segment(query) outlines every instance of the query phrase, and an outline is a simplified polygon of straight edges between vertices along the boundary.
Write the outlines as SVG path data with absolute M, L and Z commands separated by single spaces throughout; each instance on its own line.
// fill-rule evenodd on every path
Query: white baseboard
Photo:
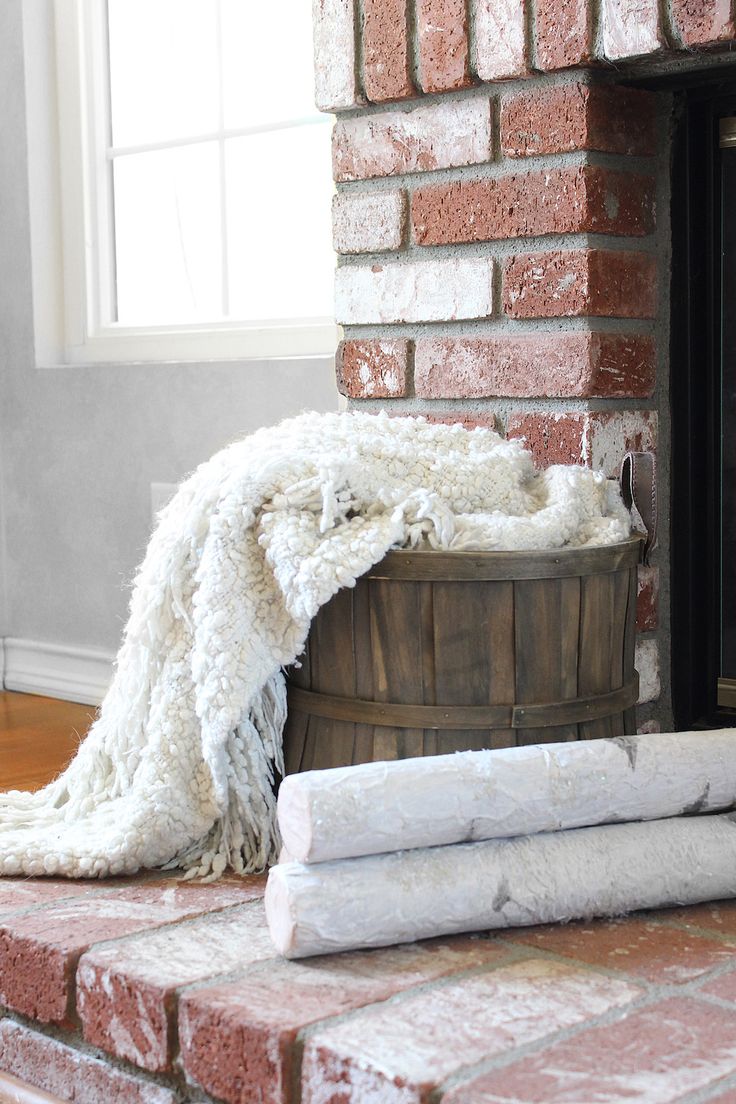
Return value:
M 4 689 L 36 694 L 84 704 L 98 705 L 102 701 L 112 677 L 113 654 L 97 650 L 71 647 L 8 637 L 0 642 L 0 658 L 2 662 L 2 684 Z

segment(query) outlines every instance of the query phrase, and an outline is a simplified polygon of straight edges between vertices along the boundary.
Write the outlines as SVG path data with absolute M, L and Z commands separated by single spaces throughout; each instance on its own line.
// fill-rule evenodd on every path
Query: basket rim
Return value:
M 547 550 L 451 551 L 428 549 L 392 549 L 384 557 L 365 573 L 364 578 L 385 578 L 437 580 L 539 578 L 566 577 L 622 570 L 639 563 L 645 535 L 634 531 L 626 540 L 607 545 L 584 547 L 565 547 Z

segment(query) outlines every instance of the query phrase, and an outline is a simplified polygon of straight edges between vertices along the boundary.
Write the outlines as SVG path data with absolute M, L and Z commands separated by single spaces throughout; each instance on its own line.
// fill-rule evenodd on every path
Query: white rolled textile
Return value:
M 281 784 L 278 801 L 279 826 L 286 851 L 301 862 L 318 862 L 397 850 L 538 833 L 612 822 L 661 819 L 682 814 L 725 810 L 736 806 L 736 728 L 713 731 L 627 736 L 600 740 L 547 744 L 375 763 L 290 775 Z
M 736 813 L 598 826 L 530 836 L 383 854 L 311 865 L 293 862 L 271 868 L 266 891 L 266 913 L 272 939 L 278 951 L 288 958 L 396 944 L 434 936 L 622 914 L 639 909 L 698 902 L 736 896 Z

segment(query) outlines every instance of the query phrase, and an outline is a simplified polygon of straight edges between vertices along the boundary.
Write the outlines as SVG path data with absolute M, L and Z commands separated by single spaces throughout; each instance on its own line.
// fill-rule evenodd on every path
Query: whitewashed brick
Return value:
M 333 132 L 333 168 L 336 181 L 344 181 L 461 166 L 489 161 L 492 157 L 492 106 L 489 99 L 473 97 L 426 105 L 422 104 L 407 111 L 389 111 L 351 119 L 338 119 Z
M 635 660 L 635 667 L 639 674 L 640 684 L 638 704 L 658 700 L 661 691 L 660 678 L 659 650 L 657 641 L 653 639 L 638 639 L 636 643 Z
M 143 1104 L 176 1104 L 177 1094 L 170 1089 L 141 1079 L 101 1059 L 80 1051 L 57 1040 L 7 1020 L 0 1024 L 0 1069 L 37 1088 L 56 1100 L 73 1101 L 77 1104 Z M 18 1101 L 35 1099 L 29 1089 L 28 1096 L 18 1096 Z M 3 1100 L 16 1099 L 2 1095 Z
M 608 59 L 615 59 L 649 54 L 661 48 L 664 43 L 661 32 L 658 0 L 602 0 L 600 18 L 602 49 L 604 57 Z
M 524 74 L 527 68 L 525 35 L 526 21 L 526 0 L 473 0 L 475 35 L 474 66 L 477 75 L 483 80 L 492 80 L 516 76 Z
M 346 192 L 334 196 L 332 208 L 333 228 L 333 246 L 336 252 L 346 254 L 392 250 L 402 248 L 406 221 L 406 194 L 401 190 L 388 192 L 376 193 Z
M 492 311 L 492 260 L 488 257 L 437 261 L 392 263 L 383 265 L 353 265 L 340 267 L 336 273 L 336 320 L 343 324 L 439 321 L 488 317 Z
M 653 411 L 618 411 L 587 414 L 582 450 L 582 461 L 594 469 L 604 471 L 609 478 L 618 477 L 623 456 L 628 451 L 656 451 L 658 422 L 657 413 Z
M 356 37 L 355 8 L 353 0 L 312 0 L 315 83 L 315 103 L 319 110 L 329 112 L 352 107 L 361 101 L 356 76 L 355 41 Z

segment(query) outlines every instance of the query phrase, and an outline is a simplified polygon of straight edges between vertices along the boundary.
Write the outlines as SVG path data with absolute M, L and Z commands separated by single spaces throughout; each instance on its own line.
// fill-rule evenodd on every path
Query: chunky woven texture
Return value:
M 113 683 L 93 727 L 65 774 L 37 794 L 13 792 L 0 797 L 0 872 L 95 877 L 170 864 L 200 876 L 218 876 L 227 865 L 240 872 L 261 869 L 278 853 L 273 780 L 282 769 L 280 740 L 286 711 L 282 666 L 293 662 L 303 649 L 312 616 L 340 587 L 349 586 L 392 547 L 424 543 L 443 549 L 536 549 L 614 543 L 628 537 L 630 521 L 614 483 L 580 467 L 554 467 L 538 474 L 523 447 L 488 430 L 428 425 L 421 419 L 354 414 L 304 415 L 257 433 L 215 455 L 188 479 L 163 511 L 138 574 Z

